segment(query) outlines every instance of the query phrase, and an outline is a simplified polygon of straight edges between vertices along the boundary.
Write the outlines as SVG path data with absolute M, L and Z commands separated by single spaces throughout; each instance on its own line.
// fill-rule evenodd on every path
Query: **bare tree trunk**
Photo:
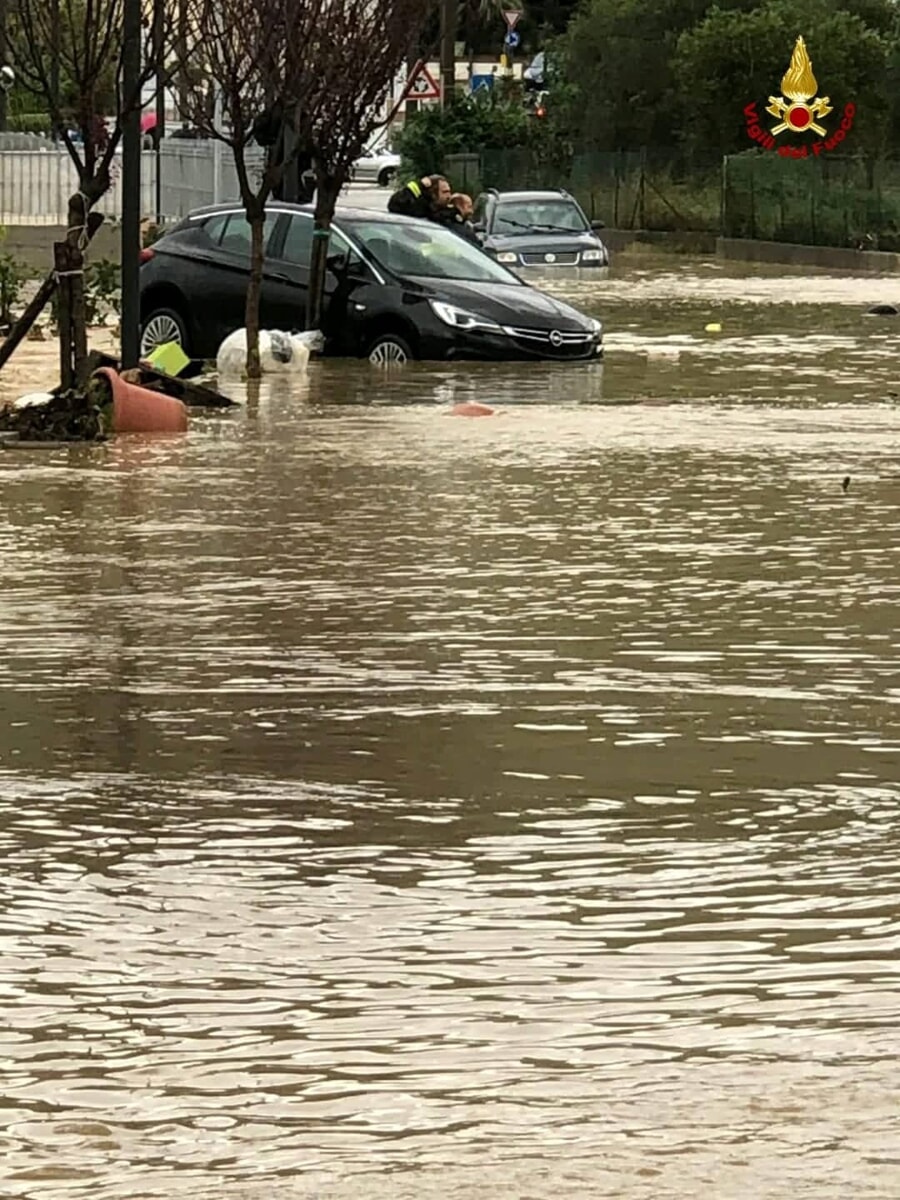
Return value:
M 264 259 L 264 211 L 260 205 L 259 211 L 250 216 L 251 238 L 251 266 L 245 305 L 245 322 L 247 346 L 246 372 L 249 379 L 260 378 L 261 372 L 259 345 L 261 288 Z
M 320 173 L 317 179 L 316 203 L 314 219 L 314 235 L 311 255 L 306 327 L 310 330 L 320 330 L 324 315 L 328 252 L 330 239 L 330 228 L 339 196 L 341 185 L 340 181 L 331 176 Z

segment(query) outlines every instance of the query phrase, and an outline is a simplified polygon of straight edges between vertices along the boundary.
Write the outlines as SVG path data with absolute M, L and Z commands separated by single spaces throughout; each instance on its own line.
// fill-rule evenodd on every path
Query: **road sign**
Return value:
M 505 45 L 511 48 L 514 48 L 518 46 L 520 42 L 520 35 L 516 32 L 510 29 L 505 38 Z
M 503 15 L 509 30 L 513 31 L 522 14 L 520 10 L 504 10 Z
M 428 100 L 437 100 L 441 98 L 441 91 L 439 86 L 424 63 L 419 63 L 408 80 L 403 98 L 419 101 Z

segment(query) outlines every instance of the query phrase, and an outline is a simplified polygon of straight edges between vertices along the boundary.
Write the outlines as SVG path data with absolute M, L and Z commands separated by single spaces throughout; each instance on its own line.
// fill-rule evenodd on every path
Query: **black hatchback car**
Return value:
M 415 359 L 560 360 L 596 360 L 602 353 L 601 322 L 530 286 L 455 232 L 434 223 L 374 211 L 339 208 L 332 226 L 324 326 L 325 353 L 368 358 L 379 365 Z M 249 270 L 250 230 L 242 209 L 233 203 L 192 212 L 143 254 L 140 272 L 142 356 L 163 342 L 177 341 L 193 359 L 213 359 L 223 338 L 242 325 Z M 289 331 L 305 328 L 313 222 L 313 207 L 279 203 L 266 209 L 265 258 L 261 300 L 261 327 Z
M 476 232 L 484 249 L 500 263 L 513 267 L 570 267 L 599 268 L 609 266 L 608 250 L 596 231 L 605 227 L 600 220 L 589 221 L 573 196 L 561 189 L 554 191 L 485 192 L 478 197 L 473 216 Z

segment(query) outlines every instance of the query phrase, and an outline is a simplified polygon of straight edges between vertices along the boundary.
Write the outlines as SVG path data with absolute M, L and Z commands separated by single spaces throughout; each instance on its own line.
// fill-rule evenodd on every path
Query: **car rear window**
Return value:
M 233 254 L 249 257 L 251 246 L 251 228 L 244 213 L 227 213 L 213 215 L 203 224 L 204 232 L 214 244 Z M 264 247 L 268 242 L 276 223 L 278 214 L 273 212 L 266 215 L 264 226 Z

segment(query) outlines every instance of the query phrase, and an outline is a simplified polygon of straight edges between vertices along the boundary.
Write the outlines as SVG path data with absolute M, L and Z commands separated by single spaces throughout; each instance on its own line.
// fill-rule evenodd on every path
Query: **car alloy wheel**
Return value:
M 159 346 L 173 341 L 184 348 L 184 329 L 176 314 L 168 310 L 159 310 L 151 315 L 143 329 L 141 337 L 140 348 L 141 357 L 145 358 Z
M 399 366 L 407 363 L 411 356 L 410 350 L 406 343 L 400 338 L 389 335 L 379 338 L 372 346 L 368 354 L 369 362 L 376 366 L 385 367 Z
M 396 173 L 396 168 L 383 168 L 378 176 L 377 180 L 379 187 L 386 187 L 390 185 Z

